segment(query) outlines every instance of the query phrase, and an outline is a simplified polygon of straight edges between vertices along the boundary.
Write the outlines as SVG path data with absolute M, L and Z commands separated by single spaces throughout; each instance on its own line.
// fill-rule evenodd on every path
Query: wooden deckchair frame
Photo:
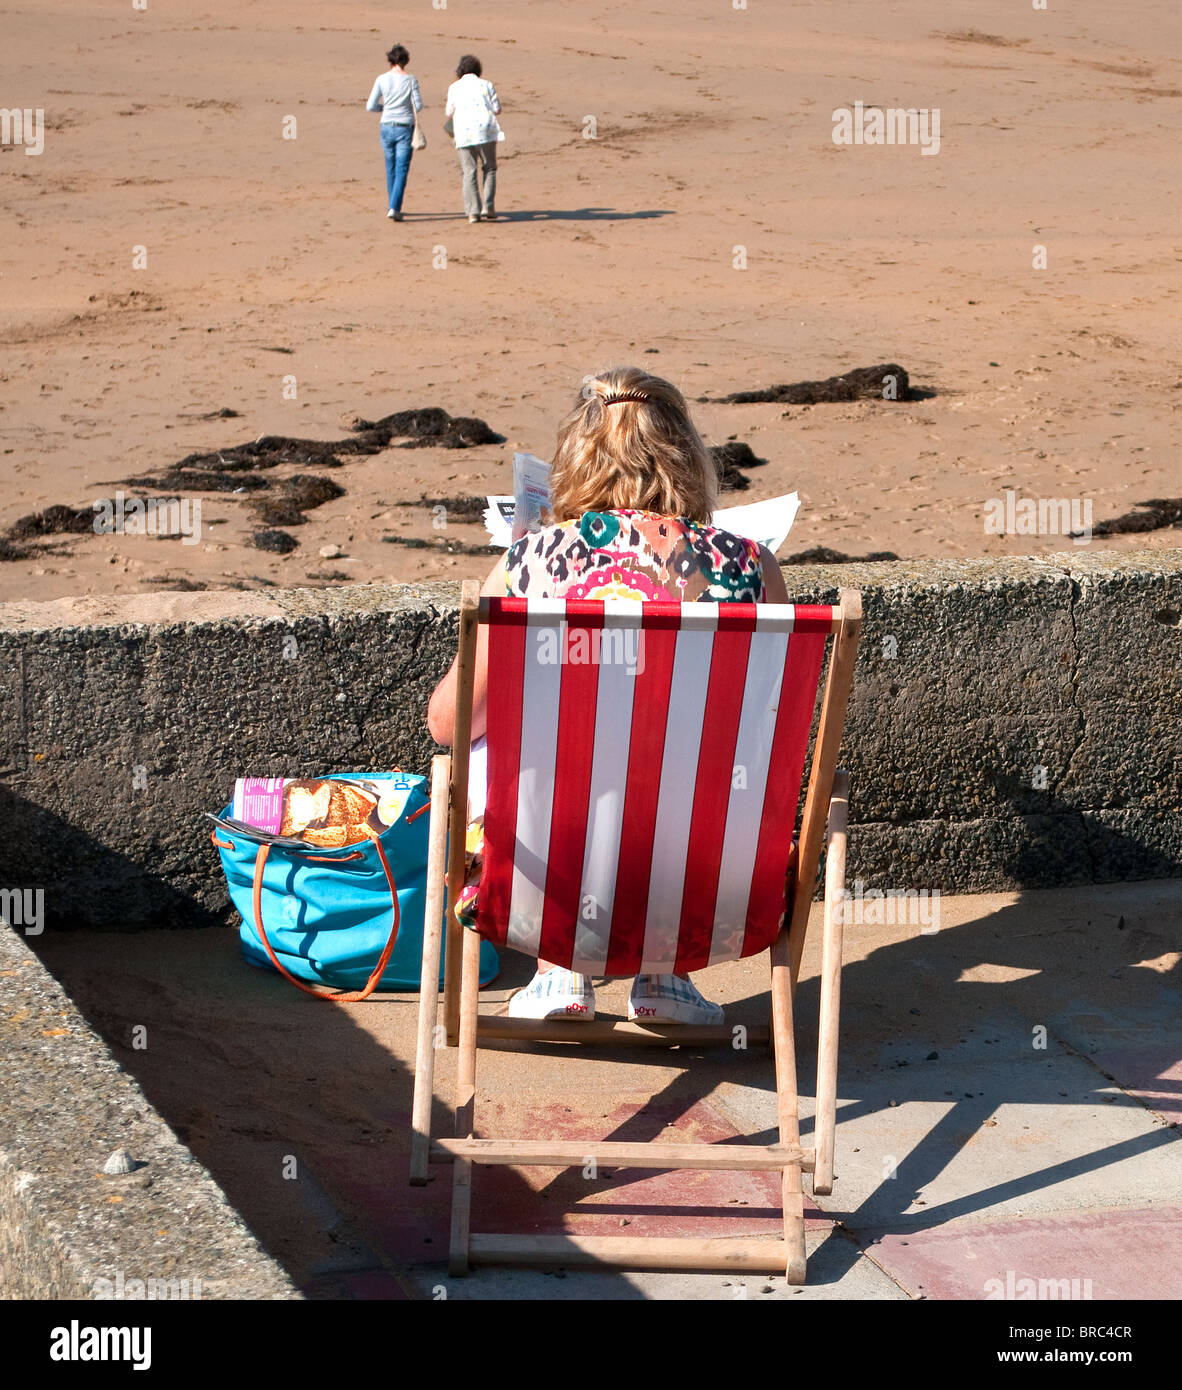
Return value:
M 464 885 L 468 773 L 477 628 L 488 616 L 475 580 L 462 584 L 453 754 L 433 758 L 426 912 L 412 1126 L 410 1184 L 426 1184 L 431 1161 L 454 1165 L 449 1273 L 463 1275 L 473 1264 L 576 1265 L 657 1270 L 733 1270 L 784 1273 L 789 1284 L 804 1284 L 806 1272 L 802 1172 L 810 1172 L 815 1196 L 832 1191 L 843 914 L 833 909 L 843 899 L 849 778 L 836 764 L 854 668 L 861 617 L 861 593 L 841 589 L 798 844 L 797 870 L 786 924 L 771 948 L 771 1031 L 749 1029 L 748 1042 L 770 1041 L 774 1049 L 779 1141 L 771 1145 L 518 1140 L 475 1137 L 476 1052 L 481 1038 L 671 1046 L 733 1043 L 730 1025 L 694 1027 L 594 1020 L 574 1023 L 478 1015 L 479 934 L 461 927 L 451 910 Z M 470 1228 L 472 1167 L 481 1164 L 581 1167 L 591 1158 L 603 1166 L 654 1169 L 781 1171 L 783 1238 L 664 1238 L 500 1235 L 473 1233 Z M 793 1004 L 823 837 L 827 837 L 814 1148 L 800 1145 Z M 454 1105 L 454 1138 L 431 1139 L 434 1055 L 439 1042 L 459 1049 Z M 437 979 L 442 946 L 445 960 L 444 1024 L 437 1028 L 438 994 L 425 983 Z

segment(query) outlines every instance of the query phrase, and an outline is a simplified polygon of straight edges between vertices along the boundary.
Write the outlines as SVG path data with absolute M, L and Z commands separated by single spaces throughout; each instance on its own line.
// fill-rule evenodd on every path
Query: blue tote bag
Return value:
M 425 913 L 429 810 L 427 778 L 397 771 L 386 774 L 327 774 L 322 780 L 363 776 L 367 782 L 388 782 L 405 797 L 399 817 L 379 834 L 366 828 L 367 839 L 341 848 L 293 847 L 219 825 L 210 837 L 219 852 L 232 903 L 242 918 L 240 937 L 243 956 L 251 965 L 275 969 L 304 992 L 345 1003 L 364 999 L 375 990 L 419 990 Z M 480 984 L 493 980 L 500 967 L 495 947 L 485 941 L 481 946 Z M 316 985 L 333 987 L 338 993 L 323 993 Z M 229 805 L 221 812 L 221 821 L 232 813 Z

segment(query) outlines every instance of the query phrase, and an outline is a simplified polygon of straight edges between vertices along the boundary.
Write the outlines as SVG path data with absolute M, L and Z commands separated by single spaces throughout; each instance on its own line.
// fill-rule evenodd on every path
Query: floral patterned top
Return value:
M 760 546 L 720 528 L 640 510 L 595 511 L 526 535 L 509 547 L 506 563 L 508 594 L 518 597 L 697 601 L 716 602 L 762 602 L 765 596 Z

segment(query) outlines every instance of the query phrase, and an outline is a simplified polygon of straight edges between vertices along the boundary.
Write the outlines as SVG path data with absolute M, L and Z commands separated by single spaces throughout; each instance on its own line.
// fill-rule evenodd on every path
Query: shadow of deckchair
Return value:
M 1070 979 L 1062 979 L 1047 948 L 1047 934 L 1036 930 L 1045 900 L 1029 891 L 1014 904 L 933 936 L 891 943 L 844 969 L 844 1009 L 850 1022 L 844 1041 L 852 1049 L 857 1018 L 875 1020 L 870 1043 L 901 1037 L 896 1025 L 917 1001 L 931 1020 L 930 1036 L 921 1030 L 910 1041 L 945 1048 L 982 1016 L 980 1006 L 1048 1027 L 1051 1047 L 1031 1054 L 1035 1061 L 1075 1059 L 1096 1069 L 1095 1085 L 1068 1100 L 1058 1068 L 1033 1074 L 1030 1087 L 1017 1097 L 987 1087 L 984 1094 L 949 1094 L 958 1069 L 948 1059 L 883 1071 L 868 1088 L 863 1067 L 860 1098 L 838 1104 L 838 1161 L 850 1122 L 886 1111 L 890 1100 L 948 1104 L 948 1108 L 898 1164 L 893 1178 L 858 1206 L 843 1207 L 824 1200 L 824 1216 L 841 1225 L 832 1232 L 823 1282 L 838 1281 L 880 1236 L 926 1232 L 1157 1150 L 1179 1139 L 1176 1127 L 1159 1127 L 985 1186 L 916 1211 L 913 1205 L 963 1152 L 1002 1106 L 1014 1099 L 1025 1105 L 1101 1104 L 1114 1101 L 1109 1072 L 1055 1032 L 1056 1010 L 1100 1008 L 1111 992 L 1110 976 L 1136 964 L 1169 941 L 1105 906 L 1100 897 L 1076 929 L 1096 944 L 1095 957 Z M 679 1075 L 653 1097 L 654 1113 L 645 1108 L 618 1125 L 609 1138 L 652 1141 L 668 1123 L 670 1105 L 688 1108 L 704 1097 Z M 1120 1016 L 1153 1024 L 1153 998 L 1168 1022 L 1169 980 L 1180 973 L 1177 962 L 1165 972 L 1125 975 L 1134 997 Z M 797 992 L 802 1093 L 810 1091 L 818 979 L 802 980 Z M 1092 830 L 1090 849 L 1105 863 L 1142 850 L 1118 832 Z M 960 979 L 966 968 L 985 962 L 1039 972 L 1023 978 L 989 983 Z M 1037 841 L 1016 848 L 1011 864 L 1023 877 L 1043 863 Z M 888 990 L 896 1005 L 880 1015 L 869 1014 L 889 984 L 910 978 L 912 987 Z M 764 1001 L 758 994 L 728 1006 L 728 1017 L 745 1018 Z M 650 1063 L 684 1067 L 688 1050 L 645 1058 Z M 1152 1090 L 1168 1096 L 1182 1093 L 1182 1085 L 1159 1077 Z M 775 1142 L 775 1129 L 747 1135 L 752 1144 Z M 752 1076 L 747 1083 L 773 1096 L 769 1078 Z M 842 1092 L 849 1095 L 851 1064 L 844 1060 Z M 942 1000 L 937 1018 L 924 1000 L 935 996 Z M 813 1132 L 812 1119 L 801 1117 L 802 1139 Z M 593 1211 L 613 1214 L 617 1208 L 596 1202 Z M 922 964 L 921 990 L 915 987 L 916 964 Z M 1132 1100 L 1152 1111 L 1151 1100 Z

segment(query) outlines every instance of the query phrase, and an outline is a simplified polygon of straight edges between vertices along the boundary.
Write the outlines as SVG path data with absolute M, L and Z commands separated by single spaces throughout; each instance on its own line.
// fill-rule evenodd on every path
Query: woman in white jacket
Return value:
M 496 150 L 497 142 L 504 138 L 497 120 L 501 105 L 493 84 L 482 78 L 482 67 L 477 57 L 466 55 L 459 60 L 456 80 L 448 88 L 446 110 L 461 166 L 464 206 L 470 223 L 495 220 Z M 483 172 L 482 188 L 477 171 Z

